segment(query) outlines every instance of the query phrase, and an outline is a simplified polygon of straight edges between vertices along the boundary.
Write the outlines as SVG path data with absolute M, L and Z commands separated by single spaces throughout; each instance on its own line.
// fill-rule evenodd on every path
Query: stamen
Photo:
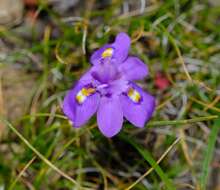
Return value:
M 83 88 L 77 93 L 75 99 L 76 97 L 77 102 L 80 104 L 84 103 L 88 96 L 93 95 L 91 94 L 95 93 L 95 89 L 90 87 L 91 88 Z
M 102 89 L 108 87 L 108 84 L 102 84 L 98 86 L 97 85 L 97 89 Z
M 113 48 L 107 48 L 102 54 L 102 58 L 111 57 L 113 54 Z
M 141 96 L 139 92 L 133 88 L 130 88 L 127 93 L 128 96 L 133 102 L 138 103 L 140 102 L 141 98 Z

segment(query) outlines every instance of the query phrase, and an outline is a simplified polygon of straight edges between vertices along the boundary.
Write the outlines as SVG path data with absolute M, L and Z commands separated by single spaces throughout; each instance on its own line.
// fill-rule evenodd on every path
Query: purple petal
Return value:
M 80 83 L 84 84 L 91 83 L 91 81 L 93 78 L 91 74 L 92 73 L 92 69 L 89 69 L 88 71 L 83 74 L 79 81 Z
M 108 62 L 104 62 L 104 63 L 94 66 L 93 66 L 91 74 L 95 80 L 97 80 L 102 83 L 106 83 L 116 79 L 118 76 L 118 72 L 116 68 L 113 64 L 109 64 Z
M 138 103 L 133 102 L 127 95 L 121 95 L 120 100 L 122 105 L 123 113 L 124 117 L 134 125 L 137 127 L 144 127 L 145 123 L 146 122 L 150 119 L 152 115 L 155 108 L 155 101 L 154 97 L 149 94 L 145 92 L 139 87 L 133 83 L 131 84 L 133 89 L 134 88 L 141 96 L 141 101 Z
M 85 124 L 90 118 L 97 110 L 99 104 L 100 96 L 98 93 L 95 93 L 87 97 L 85 101 L 81 104 L 79 104 L 76 100 L 76 96 L 79 91 L 86 85 L 81 82 L 78 82 L 78 83 L 73 89 L 69 90 L 67 94 L 64 99 L 63 106 L 63 111 L 70 121 L 71 120 L 73 123 L 74 127 L 79 127 Z
M 62 108 L 64 113 L 68 118 L 69 120 L 73 121 L 75 118 L 75 109 L 73 109 L 75 105 L 75 102 L 73 100 L 74 98 L 73 97 L 75 93 L 74 94 L 73 90 L 69 91 L 68 91 L 65 97 L 63 102 L 63 106 Z
M 112 137 L 118 133 L 121 130 L 123 122 L 123 115 L 122 108 L 120 103 L 119 98 L 103 98 L 105 97 L 101 98 L 101 99 L 97 114 L 97 120 L 98 126 L 101 132 L 107 137 Z
M 147 76 L 148 72 L 148 68 L 147 68 L 146 64 L 143 63 L 139 58 L 135 57 L 129 57 L 119 66 L 119 70 L 122 72 L 126 79 L 131 81 L 134 80 L 140 80 Z
M 113 50 L 113 54 L 110 61 L 112 61 L 116 64 L 120 64 L 121 63 L 127 58 L 130 46 L 130 37 L 125 33 L 119 33 L 116 37 L 115 42 L 111 44 L 107 44 L 102 47 L 93 53 L 90 59 L 90 62 L 94 65 L 100 64 L 102 59 L 103 59 L 102 55 L 104 51 L 108 48 L 112 48 Z M 108 58 L 105 59 L 109 59 L 109 56 Z
M 102 54 L 104 51 L 106 49 L 112 46 L 109 44 L 107 44 L 105 45 L 99 49 L 95 51 L 92 55 L 90 59 L 90 62 L 94 65 L 95 65 L 99 64 L 101 59 L 102 59 Z
M 120 78 L 120 79 L 113 81 L 110 83 L 109 84 L 108 90 L 108 94 L 114 95 L 118 95 L 117 96 L 124 92 L 128 87 L 128 81 L 123 79 L 124 78 Z
M 120 63 L 119 64 L 124 61 L 127 57 L 129 52 L 130 46 L 130 38 L 127 34 L 122 32 L 123 33 L 119 33 L 116 37 L 116 38 L 115 42 L 111 45 L 114 47 L 115 51 L 114 58 L 117 60 L 115 61 Z

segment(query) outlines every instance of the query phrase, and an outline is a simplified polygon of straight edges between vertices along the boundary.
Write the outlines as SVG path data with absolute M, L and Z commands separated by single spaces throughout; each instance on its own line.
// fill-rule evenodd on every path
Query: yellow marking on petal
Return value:
M 136 90 L 132 88 L 130 88 L 127 93 L 128 97 L 134 102 L 136 103 L 140 102 L 141 98 L 141 97 L 140 93 Z
M 102 58 L 111 57 L 113 54 L 113 48 L 107 48 L 102 54 Z
M 95 89 L 93 88 L 82 88 L 82 90 L 81 90 L 83 95 L 88 96 L 95 92 Z
M 82 88 L 76 95 L 76 99 L 79 104 L 82 104 L 87 98 L 89 96 L 95 92 L 95 89 L 93 88 Z

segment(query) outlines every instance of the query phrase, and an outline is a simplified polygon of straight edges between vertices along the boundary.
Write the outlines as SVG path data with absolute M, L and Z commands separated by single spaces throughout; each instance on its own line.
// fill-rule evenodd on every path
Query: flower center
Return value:
M 127 95 L 133 102 L 138 103 L 141 101 L 141 97 L 140 93 L 136 90 L 133 88 L 131 86 L 127 92 Z
M 112 56 L 114 51 L 113 52 L 113 48 L 107 48 L 102 54 L 102 58 L 111 57 Z
M 84 103 L 87 98 L 88 97 L 94 93 L 95 93 L 96 89 L 95 91 L 95 88 L 90 87 L 88 88 L 84 87 L 76 94 L 76 98 L 75 96 L 77 102 L 80 104 Z
M 91 75 L 93 79 L 92 84 L 92 85 L 101 96 L 107 96 L 107 97 L 119 95 L 122 93 L 127 91 L 128 85 L 128 81 L 126 80 L 125 79 L 120 71 L 114 63 L 113 64 L 109 64 L 110 59 L 106 58 L 108 59 L 103 59 L 103 62 L 98 65 L 93 67 L 92 70 Z

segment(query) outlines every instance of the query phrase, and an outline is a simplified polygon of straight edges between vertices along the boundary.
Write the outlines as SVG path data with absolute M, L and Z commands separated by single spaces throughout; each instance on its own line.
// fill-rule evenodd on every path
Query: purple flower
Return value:
M 97 119 L 98 127 L 105 137 L 111 137 L 117 134 L 121 130 L 123 122 L 123 116 L 134 125 L 137 127 L 144 127 L 145 124 L 151 117 L 155 107 L 155 101 L 154 97 L 144 91 L 132 81 L 143 79 L 148 73 L 147 67 L 139 58 L 127 55 L 130 47 L 130 37 L 125 33 L 119 33 L 116 38 L 114 43 L 105 45 L 93 53 L 90 60 L 92 66 L 89 71 L 82 76 L 82 77 L 72 89 L 68 91 L 63 104 L 63 110 L 65 114 L 72 123 L 74 127 L 79 127 L 85 124 L 96 111 L 97 113 Z

